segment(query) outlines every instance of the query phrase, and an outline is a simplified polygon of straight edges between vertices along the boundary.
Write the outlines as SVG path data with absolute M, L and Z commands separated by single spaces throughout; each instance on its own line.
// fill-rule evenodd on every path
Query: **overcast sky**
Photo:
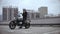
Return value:
M 2 14 L 2 7 L 5 6 L 14 6 L 18 7 L 19 11 L 23 12 L 22 11 L 23 7 L 24 8 L 32 10 L 33 9 L 34 10 L 38 10 L 39 7 L 44 6 L 48 7 L 48 14 L 60 14 L 60 0 L 0 0 L 0 14 Z

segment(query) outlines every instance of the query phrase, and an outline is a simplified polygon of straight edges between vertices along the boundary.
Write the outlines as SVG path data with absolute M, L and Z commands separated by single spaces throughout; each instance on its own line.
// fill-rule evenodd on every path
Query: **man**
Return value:
M 27 13 L 26 9 L 23 9 L 23 15 L 22 13 L 23 17 L 23 21 L 20 27 L 21 29 L 22 27 L 25 23 L 25 22 L 27 19 Z

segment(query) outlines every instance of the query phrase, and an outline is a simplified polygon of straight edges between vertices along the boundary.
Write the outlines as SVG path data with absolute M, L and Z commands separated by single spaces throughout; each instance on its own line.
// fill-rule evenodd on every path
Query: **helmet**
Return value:
M 26 9 L 23 9 L 23 11 L 26 11 Z

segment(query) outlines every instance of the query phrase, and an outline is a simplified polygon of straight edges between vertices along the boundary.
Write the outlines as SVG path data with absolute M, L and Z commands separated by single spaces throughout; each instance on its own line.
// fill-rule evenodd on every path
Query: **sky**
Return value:
M 60 14 L 60 0 L 0 0 L 0 14 L 2 14 L 2 7 L 5 6 L 11 6 L 18 7 L 18 8 L 21 13 L 23 8 L 24 8 L 32 10 L 36 10 L 37 11 L 39 7 L 44 7 L 42 6 L 48 7 L 48 14 L 56 14 L 54 15 L 59 14 Z

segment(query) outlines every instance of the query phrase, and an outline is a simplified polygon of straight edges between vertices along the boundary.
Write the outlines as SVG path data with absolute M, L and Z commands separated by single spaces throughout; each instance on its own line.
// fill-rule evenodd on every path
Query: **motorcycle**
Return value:
M 15 26 L 20 26 L 20 28 L 23 20 L 23 18 L 15 18 L 14 20 L 10 21 L 9 26 L 10 29 L 15 29 L 17 27 Z M 30 22 L 31 22 L 28 18 L 25 22 L 26 23 L 22 26 L 26 27 L 24 28 L 27 29 L 30 27 Z

